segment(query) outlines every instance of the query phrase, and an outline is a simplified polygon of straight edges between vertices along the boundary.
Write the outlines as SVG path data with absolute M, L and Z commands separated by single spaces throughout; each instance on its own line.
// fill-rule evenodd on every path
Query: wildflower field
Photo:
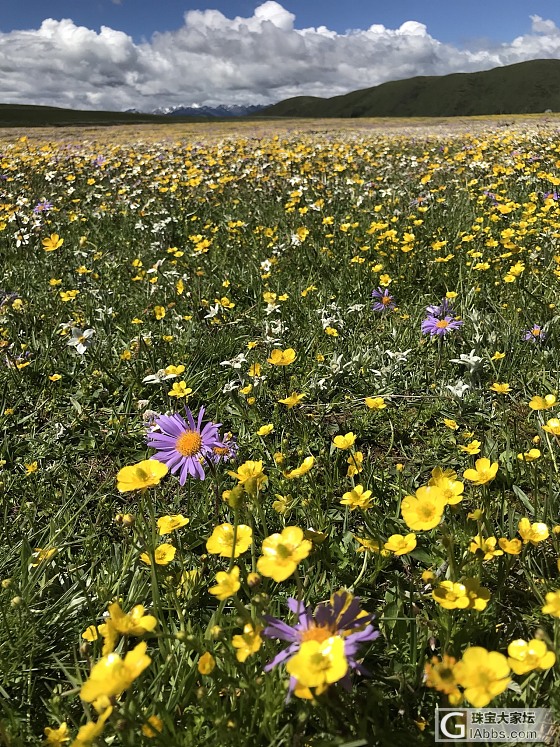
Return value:
M 560 484 L 559 317 L 560 259 L 560 149 L 557 124 L 535 121 L 506 128 L 482 124 L 472 131 L 399 131 L 273 127 L 254 136 L 248 127 L 205 138 L 206 129 L 153 131 L 146 138 L 92 131 L 74 139 L 41 132 L 4 137 L 0 146 L 0 479 L 3 515 L 0 560 L 0 745 L 211 745 L 297 747 L 433 744 L 435 707 L 550 707 L 560 721 Z

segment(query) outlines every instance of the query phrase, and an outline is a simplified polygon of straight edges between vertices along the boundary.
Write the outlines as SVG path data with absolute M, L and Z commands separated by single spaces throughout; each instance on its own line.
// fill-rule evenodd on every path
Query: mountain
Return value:
M 453 74 L 442 76 L 423 76 L 402 80 L 387 82 L 377 86 L 329 98 L 302 96 L 287 99 L 262 110 L 258 116 L 319 118 L 340 117 L 434 117 L 536 113 L 549 111 L 560 112 L 560 59 L 541 59 L 505 66 L 482 72 Z
M 217 117 L 227 117 L 250 116 L 261 112 L 265 107 L 261 105 L 219 105 L 215 107 L 205 106 L 189 106 L 166 107 L 157 109 L 152 112 L 154 114 L 161 114 L 175 116 L 194 116 Z

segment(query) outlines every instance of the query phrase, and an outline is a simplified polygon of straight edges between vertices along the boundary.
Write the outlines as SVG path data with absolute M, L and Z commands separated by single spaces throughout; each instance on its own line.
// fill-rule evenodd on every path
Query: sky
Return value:
M 269 104 L 296 95 L 332 96 L 394 80 L 416 76 L 476 71 L 538 58 L 560 58 L 560 3 L 556 0 L 415 0 L 281 0 L 96 0 L 22 0 L 10 3 L 4 0 L 0 13 L 0 103 L 41 104 L 72 108 L 151 111 L 161 107 L 230 104 Z

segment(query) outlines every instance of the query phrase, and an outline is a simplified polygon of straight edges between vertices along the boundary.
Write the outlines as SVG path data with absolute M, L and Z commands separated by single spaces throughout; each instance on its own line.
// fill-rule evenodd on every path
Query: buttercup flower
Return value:
M 496 537 L 483 538 L 480 534 L 473 538 L 469 547 L 469 551 L 477 556 L 482 558 L 485 561 L 489 561 L 495 557 L 503 555 L 503 549 L 496 549 L 497 540 Z
M 355 510 L 359 508 L 363 510 L 371 507 L 372 503 L 371 495 L 373 491 L 364 489 L 362 485 L 356 485 L 351 491 L 344 493 L 343 497 L 340 502 L 343 505 L 349 506 L 351 511 Z
M 477 611 L 481 611 L 485 609 L 490 599 L 490 593 L 487 588 L 480 586 L 479 582 L 473 578 L 466 578 L 460 583 L 455 583 L 449 580 L 445 580 L 439 583 L 439 585 L 433 589 L 432 596 L 436 602 L 446 609 L 473 609 Z
M 215 446 L 225 446 L 219 439 L 218 430 L 221 424 L 209 422 L 202 428 L 202 421 L 204 414 L 204 406 L 200 409 L 196 424 L 192 413 L 189 408 L 185 406 L 186 420 L 178 414 L 170 416 L 162 415 L 155 418 L 155 426 L 160 430 L 149 432 L 147 439 L 148 446 L 157 449 L 153 458 L 167 465 L 171 473 L 180 473 L 180 486 L 184 485 L 188 475 L 204 481 L 205 475 L 203 465 L 204 461 L 210 460 Z
M 433 657 L 430 662 L 427 662 L 424 669 L 426 686 L 434 689 L 447 695 L 451 705 L 456 705 L 460 703 L 462 699 L 462 695 L 458 688 L 454 672 L 456 663 L 456 659 L 445 654 L 441 660 L 437 657 Z
M 464 488 L 464 483 L 456 479 L 457 475 L 453 470 L 443 470 L 439 467 L 435 467 L 432 471 L 430 480 L 428 482 L 428 486 L 433 486 L 437 487 L 442 491 L 444 499 L 447 504 L 454 505 L 461 501 Z
M 304 399 L 306 395 L 293 392 L 290 396 L 284 399 L 278 400 L 278 402 L 286 405 L 290 409 L 297 405 Z
M 413 530 L 428 530 L 433 528 L 438 525 L 441 521 L 446 503 L 444 493 L 438 486 L 433 485 L 431 486 L 423 486 L 418 489 L 415 496 L 406 495 L 401 504 L 401 513 L 404 520 L 408 527 Z
M 546 424 L 542 426 L 545 431 L 551 434 L 556 436 L 560 436 L 560 419 L 556 417 L 548 420 Z
M 557 399 L 554 394 L 548 394 L 543 397 L 539 396 L 534 396 L 529 403 L 529 407 L 533 410 L 544 410 L 552 408 L 556 403 Z
M 344 651 L 344 640 L 338 636 L 333 636 L 323 641 L 311 640 L 302 643 L 298 652 L 287 662 L 286 667 L 289 674 L 296 680 L 298 685 L 307 688 L 317 688 L 318 695 L 325 690 L 327 686 L 344 678 L 348 671 L 348 663 Z
M 197 665 L 198 672 L 203 675 L 208 676 L 212 673 L 216 665 L 215 659 L 210 652 L 205 652 L 200 658 Z
M 285 350 L 281 350 L 276 348 L 271 351 L 271 355 L 267 360 L 267 362 L 273 365 L 281 366 L 285 366 L 290 365 L 294 361 L 297 356 L 295 350 L 291 348 Z
M 549 614 L 555 617 L 560 618 L 560 591 L 548 592 L 545 597 L 546 603 L 542 608 L 542 612 L 545 614 Z
M 284 477 L 288 479 L 292 479 L 301 477 L 309 472 L 313 467 L 316 459 L 312 456 L 307 456 L 304 460 L 300 466 L 290 471 L 283 472 Z
M 245 662 L 248 657 L 259 650 L 262 644 L 262 640 L 261 636 L 262 628 L 258 627 L 254 627 L 251 623 L 247 623 L 244 627 L 243 634 L 233 636 L 232 640 L 232 644 L 236 651 L 236 658 L 241 663 Z
M 337 435 L 333 440 L 334 445 L 339 449 L 343 450 L 347 450 L 351 448 L 354 444 L 356 439 L 354 433 L 350 432 L 345 435 Z
M 528 518 L 522 518 L 519 522 L 518 527 L 518 531 L 523 540 L 524 543 L 530 543 L 534 545 L 545 540 L 549 537 L 549 531 L 546 524 L 539 522 L 531 523 Z
M 481 458 L 475 461 L 475 469 L 470 468 L 466 470 L 463 475 L 464 478 L 477 485 L 483 485 L 492 481 L 496 476 L 498 469 L 498 462 L 491 463 L 489 459 L 485 458 Z
M 556 661 L 556 654 L 548 649 L 546 644 L 543 640 L 533 639 L 528 642 L 522 639 L 518 639 L 511 642 L 508 647 L 508 663 L 513 672 L 518 675 L 522 675 L 535 670 L 543 670 L 548 669 L 554 665 Z
M 264 540 L 262 546 L 262 554 L 257 563 L 257 569 L 263 576 L 273 578 L 277 583 L 285 580 L 294 573 L 299 562 L 308 556 L 312 548 L 312 543 L 304 538 L 304 532 L 298 527 L 290 526 L 285 528 L 282 532 L 271 535 Z
M 505 691 L 510 681 L 510 669 L 507 658 L 501 653 L 487 650 L 481 647 L 474 646 L 466 649 L 461 660 L 455 665 L 454 672 L 456 680 L 464 689 L 464 695 L 471 705 L 477 708 L 484 708 L 495 697 Z
M 241 586 L 239 579 L 240 570 L 238 566 L 234 566 L 229 572 L 218 572 L 216 575 L 217 584 L 209 589 L 209 593 L 215 596 L 221 601 L 225 600 L 231 596 L 235 595 Z
M 155 548 L 154 555 L 154 561 L 156 565 L 167 565 L 173 561 L 176 553 L 176 548 L 172 545 L 168 543 L 163 543 Z M 141 560 L 148 565 L 151 565 L 151 556 L 147 553 L 143 553 L 139 556 Z
M 168 467 L 160 461 L 153 459 L 144 460 L 134 465 L 124 467 L 117 473 L 117 489 L 121 492 L 126 492 L 134 490 L 142 490 L 160 483 L 160 479 L 168 473 Z
M 411 533 L 405 536 L 397 534 L 391 535 L 388 540 L 384 545 L 385 550 L 388 550 L 392 552 L 397 556 L 403 555 L 413 551 L 417 545 L 416 534 Z
M 229 558 L 233 557 L 236 558 L 250 547 L 252 540 L 252 530 L 248 525 L 237 525 L 235 532 L 234 526 L 228 523 L 224 523 L 214 528 L 213 533 L 206 543 L 206 549 L 211 554 L 217 554 L 223 557 Z
M 177 529 L 187 525 L 191 520 L 179 514 L 177 515 L 169 515 L 161 517 L 157 521 L 158 531 L 160 535 L 168 534 Z
M 118 696 L 132 684 L 149 665 L 151 661 L 150 657 L 146 655 L 147 643 L 141 642 L 122 659 L 118 654 L 110 653 L 94 665 L 88 679 L 81 687 L 80 696 L 83 701 L 91 703 L 99 701 L 107 706 L 111 698 Z

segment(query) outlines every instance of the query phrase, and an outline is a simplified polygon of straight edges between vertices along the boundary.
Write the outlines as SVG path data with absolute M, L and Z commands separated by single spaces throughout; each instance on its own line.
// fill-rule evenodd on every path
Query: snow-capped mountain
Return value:
M 180 116 L 231 117 L 252 115 L 257 113 L 266 107 L 263 105 L 251 105 L 247 106 L 239 105 L 219 105 L 214 107 L 208 106 L 186 106 L 162 107 L 152 111 L 153 114 L 160 114 Z

